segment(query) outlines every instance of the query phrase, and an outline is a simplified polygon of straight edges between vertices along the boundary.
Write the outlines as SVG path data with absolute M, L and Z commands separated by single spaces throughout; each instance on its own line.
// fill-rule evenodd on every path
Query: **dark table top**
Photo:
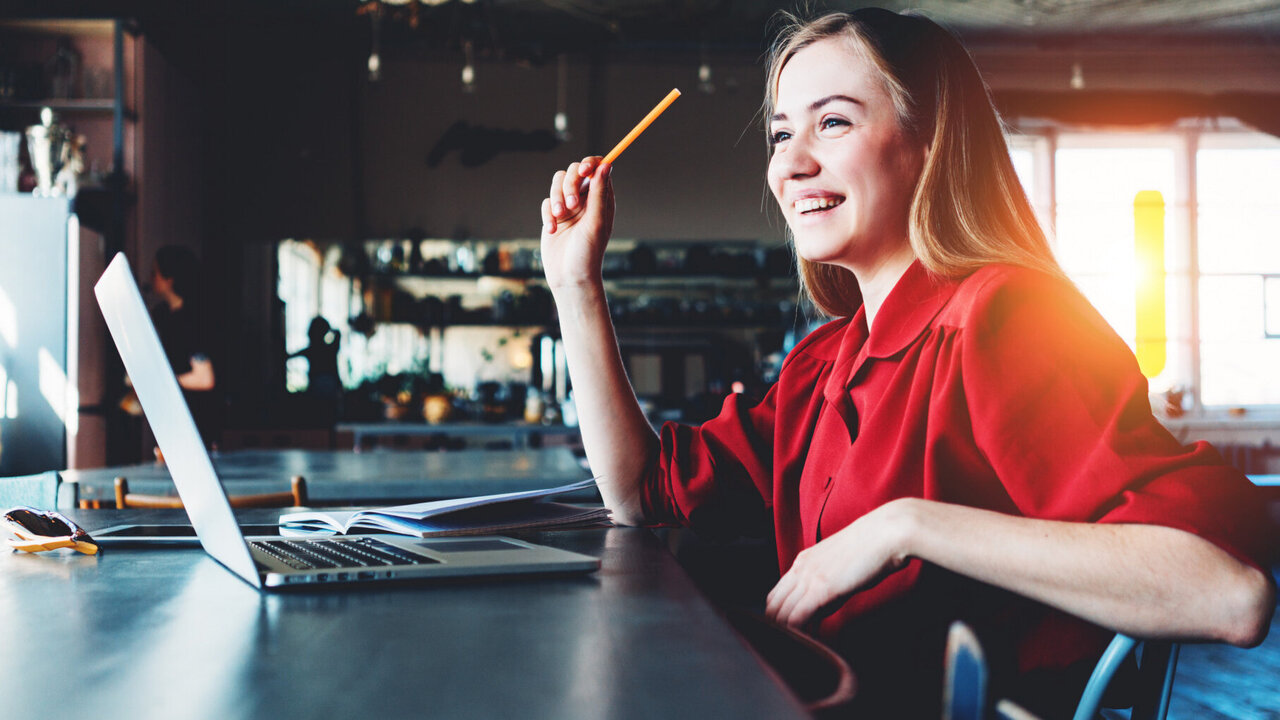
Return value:
M 305 476 L 310 499 L 318 504 L 385 503 L 404 500 L 424 500 L 532 490 L 569 484 L 590 476 L 571 451 L 562 447 L 520 450 L 390 451 L 365 452 L 288 449 L 266 450 L 238 450 L 211 454 L 214 465 L 229 494 L 247 494 L 287 491 L 290 476 Z M 62 471 L 63 480 L 79 485 L 79 499 L 114 499 L 114 477 L 126 476 L 131 492 L 176 495 L 167 465 L 152 462 L 127 466 Z M 564 497 L 570 500 L 586 500 L 598 498 L 593 491 Z
M 414 583 L 261 594 L 197 549 L 109 549 L 96 558 L 60 551 L 37 556 L 0 551 L 0 697 L 6 710 L 28 709 L 34 717 L 99 718 L 277 718 L 300 717 L 652 718 L 665 717 L 800 718 L 806 713 L 695 587 L 665 547 L 647 529 L 621 528 L 534 533 L 530 539 L 602 558 L 601 570 L 585 576 Z M 126 522 L 180 522 L 182 511 L 74 511 L 73 515 L 90 529 Z M 275 510 L 241 511 L 242 522 L 274 518 Z

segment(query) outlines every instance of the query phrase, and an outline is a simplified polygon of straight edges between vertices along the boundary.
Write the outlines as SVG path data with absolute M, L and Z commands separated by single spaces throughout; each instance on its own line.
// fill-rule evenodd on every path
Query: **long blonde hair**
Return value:
M 869 7 L 848 13 L 833 13 L 808 22 L 783 13 L 784 25 L 769 54 L 764 119 L 774 115 L 779 77 L 784 66 L 799 50 L 825 38 L 845 38 L 877 68 L 894 105 L 900 125 L 912 138 L 930 147 L 911 202 L 907 237 L 916 256 L 928 272 L 951 278 L 963 277 L 988 264 L 1004 263 L 1033 268 L 1064 277 L 1014 170 L 1002 130 L 988 90 L 968 52 L 952 34 L 927 18 Z M 818 308 L 830 316 L 851 316 L 862 302 L 855 275 L 844 268 L 797 259 L 802 288 Z

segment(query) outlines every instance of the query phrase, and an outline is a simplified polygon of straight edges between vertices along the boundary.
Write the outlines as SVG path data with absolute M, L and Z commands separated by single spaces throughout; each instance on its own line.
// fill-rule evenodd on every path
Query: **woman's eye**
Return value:
M 848 126 L 852 124 L 848 121 L 841 118 L 826 118 L 821 121 L 820 126 L 823 130 L 835 127 Z
M 775 146 L 790 138 L 792 133 L 783 130 L 779 130 L 771 133 L 769 137 L 769 142 L 771 146 Z

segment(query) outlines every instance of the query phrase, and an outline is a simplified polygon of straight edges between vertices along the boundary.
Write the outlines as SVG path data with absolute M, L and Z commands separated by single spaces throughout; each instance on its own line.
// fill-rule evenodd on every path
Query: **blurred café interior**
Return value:
M 604 269 L 627 370 L 651 419 L 698 422 L 714 414 L 728 392 L 763 393 L 791 346 L 824 320 L 800 300 L 784 228 L 763 184 L 766 155 L 759 111 L 772 2 L 609 3 L 592 0 L 234 0 L 200 4 L 115 2 L 10 2 L 0 21 L 0 254 L 0 438 L 0 475 L 130 464 L 150 459 L 154 446 L 93 299 L 92 285 L 113 254 L 123 251 L 146 288 L 160 247 L 182 245 L 197 258 L 203 340 L 217 377 L 206 442 L 218 451 L 287 447 L 342 450 L 576 447 L 576 417 L 549 293 L 541 279 L 538 206 L 552 172 L 575 159 L 605 151 L 673 86 L 684 94 L 617 164 L 618 214 Z M 1068 273 L 1140 357 L 1156 411 L 1179 439 L 1208 439 L 1251 474 L 1280 472 L 1280 203 L 1280 3 L 1237 0 L 1155 3 L 1070 0 L 925 2 L 885 4 L 920 9 L 958 32 L 982 69 L 1006 123 L 1015 165 Z
M 614 235 L 603 261 L 606 287 L 626 369 L 650 421 L 699 423 L 716 414 L 729 392 L 763 396 L 796 341 L 827 320 L 802 299 L 784 223 L 766 187 L 762 60 L 779 3 L 753 0 L 222 0 L 200 3 L 135 0 L 8 0 L 0 5 L 0 479 L 56 471 L 75 492 L 56 501 L 82 519 L 124 502 L 120 470 L 142 492 L 173 495 L 173 486 L 94 298 L 94 284 L 116 254 L 127 257 L 150 306 L 162 307 L 175 282 L 157 272 L 166 251 L 186 260 L 193 367 L 212 368 L 212 388 L 187 395 L 229 493 L 306 473 L 311 505 L 371 504 L 548 487 L 589 477 L 553 302 L 541 273 L 539 206 L 554 172 L 587 155 L 603 154 L 674 86 L 683 94 L 617 161 Z M 1280 0 L 881 0 L 890 9 L 916 8 L 955 31 L 970 50 L 1004 119 L 1013 163 L 1066 272 L 1132 349 L 1148 379 L 1153 412 L 1181 442 L 1207 440 L 1271 494 L 1271 513 L 1280 523 Z M 118 611 L 79 623 L 106 640 L 74 642 L 91 667 L 69 692 L 134 707 L 119 688 L 97 692 L 107 647 L 125 673 L 133 652 L 151 648 L 141 671 L 209 704 L 207 717 L 248 717 L 244 707 L 307 708 L 275 695 L 283 656 L 295 664 L 345 649 L 410 638 L 411 683 L 371 684 L 361 703 L 389 688 L 418 693 L 420 645 L 473 659 L 436 687 L 470 702 L 501 700 L 483 684 L 547 685 L 548 703 L 585 694 L 611 712 L 735 699 L 745 708 L 778 680 L 743 681 L 726 656 L 761 672 L 686 581 L 665 569 L 664 540 L 613 530 L 560 541 L 606 559 L 605 570 L 583 583 L 503 585 L 503 594 L 446 587 L 422 614 L 412 594 L 244 599 L 193 564 L 137 581 L 125 565 L 21 565 L 14 559 L 0 575 L 0 615 L 19 639 L 50 613 L 113 587 L 130 609 L 153 604 L 126 623 Z M 1227 715 L 1183 709 L 1181 717 L 1274 716 L 1277 635 L 1266 647 L 1225 661 L 1213 646 L 1185 653 L 1184 678 L 1217 676 Z M 532 674 L 505 645 L 531 627 L 569 659 Z M 228 645 L 209 655 L 227 674 L 187 672 L 210 626 L 255 643 L 270 661 Z M 475 608 L 507 601 L 529 608 L 513 622 L 484 624 Z M 156 621 L 171 634 L 155 642 L 104 633 Z M 390 603 L 426 624 L 415 635 L 382 623 Z M 662 657 L 622 661 L 645 639 L 655 640 Z M 608 673 L 625 661 L 644 702 Z M 598 630 L 620 605 L 627 636 Z M 833 0 L 812 6 L 846 11 L 866 4 Z M 652 693 L 692 676 L 696 689 Z M 747 716 L 720 709 L 685 716 Z M 314 707 L 330 715 L 366 706 Z

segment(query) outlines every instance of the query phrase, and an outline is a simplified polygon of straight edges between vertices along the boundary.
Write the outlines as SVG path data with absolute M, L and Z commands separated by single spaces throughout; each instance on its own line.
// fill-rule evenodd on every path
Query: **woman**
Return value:
M 848 656 L 859 676 L 859 704 L 870 713 L 936 717 L 945 629 L 954 618 L 974 624 L 992 656 L 995 688 L 1049 717 L 1068 712 L 1109 633 L 1223 641 L 1249 647 L 1264 638 L 1275 601 L 1272 581 L 1259 562 L 1268 550 L 1250 483 L 1205 445 L 1181 448 L 1150 414 L 1144 380 L 1131 353 L 1061 273 L 1019 185 L 986 90 L 966 50 L 948 33 L 927 19 L 868 9 L 795 24 L 780 37 L 770 60 L 765 114 L 771 150 L 767 182 L 789 226 L 805 292 L 835 320 L 810 334 L 789 356 L 775 386 L 758 405 L 731 395 L 719 416 L 698 428 L 667 424 L 655 438 L 629 387 L 609 319 L 599 267 L 614 215 L 610 167 L 590 157 L 557 173 L 542 208 L 544 266 L 559 312 L 587 453 L 605 501 L 621 524 L 676 521 L 713 534 L 772 529 L 782 577 L 767 598 L 767 614 L 788 625 L 810 625 Z

